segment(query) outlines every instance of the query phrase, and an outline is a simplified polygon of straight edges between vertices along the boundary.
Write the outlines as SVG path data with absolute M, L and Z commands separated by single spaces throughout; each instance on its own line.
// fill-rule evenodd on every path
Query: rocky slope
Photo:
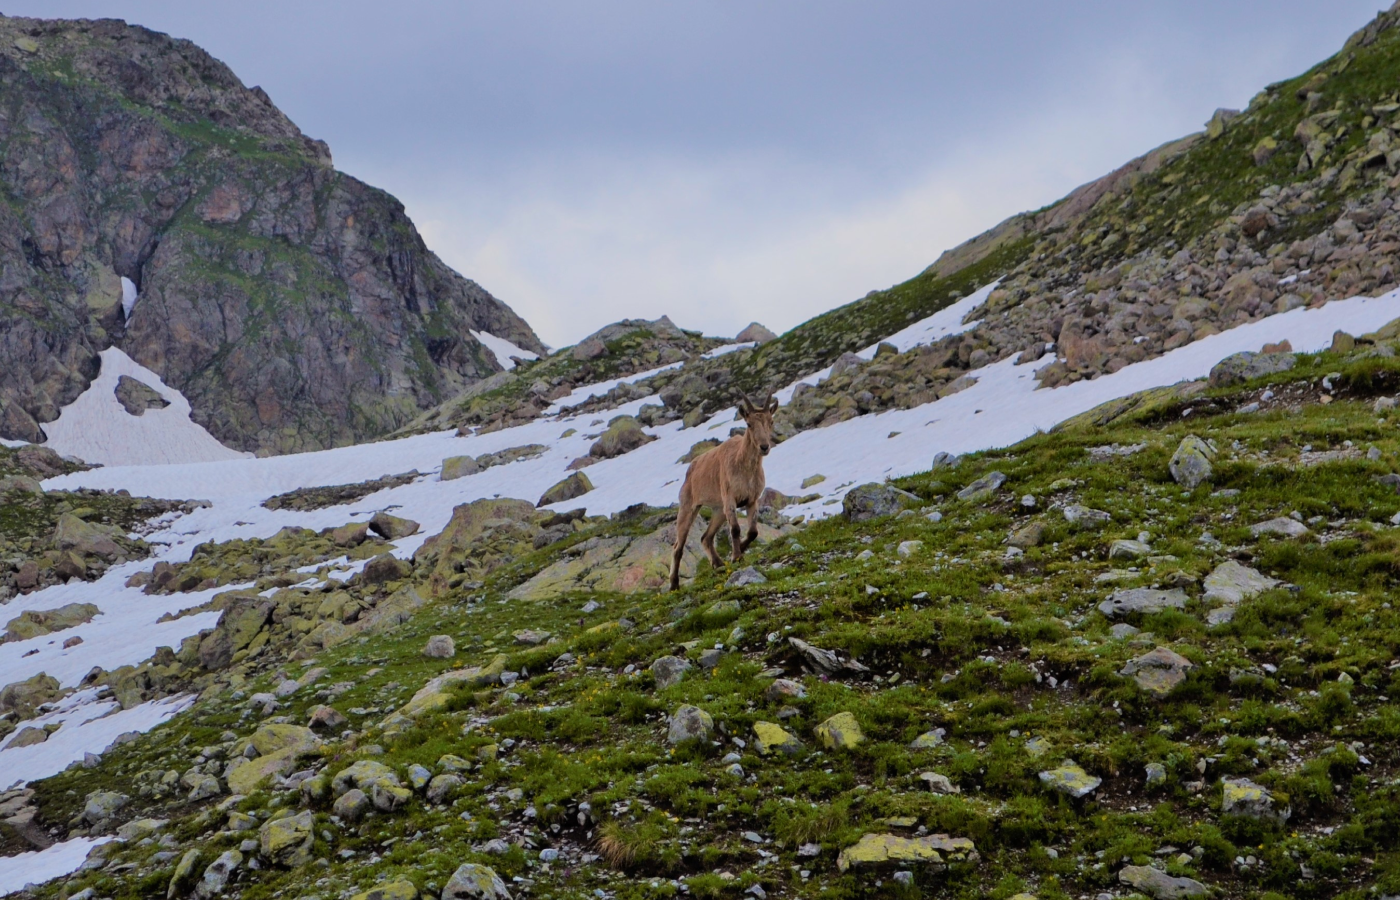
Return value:
M 260 88 L 246 88 L 229 69 L 193 44 L 115 20 L 70 21 L 0 18 L 0 185 L 7 199 L 0 218 L 0 437 L 40 441 L 43 427 L 96 376 L 99 351 L 115 344 L 187 396 L 199 424 L 236 449 L 274 453 L 339 445 L 386 433 L 503 367 L 469 332 L 484 331 L 537 353 L 544 348 L 527 324 L 484 289 L 454 272 L 429 251 L 397 200 L 332 168 L 328 146 L 301 133 Z M 123 277 L 140 292 L 133 309 L 123 309 Z

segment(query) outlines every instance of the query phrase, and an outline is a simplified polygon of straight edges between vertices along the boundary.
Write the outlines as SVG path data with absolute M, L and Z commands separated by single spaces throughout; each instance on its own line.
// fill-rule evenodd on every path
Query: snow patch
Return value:
M 512 356 L 527 360 L 533 360 L 538 359 L 538 355 L 533 352 L 519 347 L 507 340 L 483 331 L 470 330 L 471 335 L 489 349 L 502 367 L 506 370 L 512 370 L 516 365 Z
M 602 397 L 619 385 L 636 383 L 666 371 L 682 367 L 684 362 L 677 362 L 649 370 L 610 380 L 576 388 L 568 395 L 558 400 L 545 411 L 545 416 L 558 416 L 562 410 L 579 404 L 593 397 Z
M 136 286 L 131 280 L 124 276 L 120 276 L 120 280 L 122 289 L 122 304 L 124 319 L 129 321 L 139 296 Z
M 38 884 L 73 873 L 82 865 L 92 848 L 112 840 L 110 836 L 96 838 L 82 837 L 55 844 L 45 850 L 22 853 L 14 856 L 0 858 L 0 896 L 20 891 L 28 884 Z
M 735 352 L 740 350 L 747 349 L 757 346 L 757 341 L 747 342 L 723 345 L 715 348 L 702 354 L 702 359 L 712 359 Z
M 101 372 L 85 392 L 61 411 L 58 419 L 43 426 L 48 438 L 47 445 L 61 454 L 80 458 L 90 463 L 105 465 L 161 465 L 241 458 L 252 456 L 226 447 L 191 419 L 191 405 L 179 391 L 165 385 L 155 373 L 135 362 L 120 349 L 114 347 L 101 352 Z M 147 410 L 140 417 L 129 414 L 114 396 L 118 381 L 123 374 L 151 387 L 170 403 L 169 407 Z

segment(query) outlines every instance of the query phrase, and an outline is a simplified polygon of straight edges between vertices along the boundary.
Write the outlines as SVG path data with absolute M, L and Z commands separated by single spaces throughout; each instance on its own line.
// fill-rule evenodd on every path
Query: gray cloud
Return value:
M 757 318 L 777 330 L 914 274 L 944 250 L 1018 210 L 1037 207 L 1157 144 L 1199 128 L 1216 106 L 1242 106 L 1262 85 L 1301 71 L 1331 53 L 1375 12 L 1372 1 L 1182 0 L 1169 4 L 985 2 L 613 2 L 211 2 L 195 4 L 144 0 L 35 0 L 7 3 L 7 14 L 119 17 L 196 41 L 270 94 L 309 134 L 329 140 L 340 168 L 399 195 L 441 256 L 519 309 L 550 343 L 564 344 L 617 317 L 670 314 L 681 324 L 724 335 Z

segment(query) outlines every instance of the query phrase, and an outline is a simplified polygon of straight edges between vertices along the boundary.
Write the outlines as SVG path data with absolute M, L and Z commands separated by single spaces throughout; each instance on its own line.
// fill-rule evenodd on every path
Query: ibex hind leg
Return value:
M 698 510 L 692 505 L 682 505 L 677 521 L 677 532 L 673 552 L 670 573 L 670 589 L 675 590 L 679 589 L 680 566 L 685 550 L 687 538 Z

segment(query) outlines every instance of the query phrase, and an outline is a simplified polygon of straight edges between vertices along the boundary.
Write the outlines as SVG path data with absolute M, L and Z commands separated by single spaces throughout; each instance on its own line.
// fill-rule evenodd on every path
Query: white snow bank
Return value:
M 122 290 L 122 306 L 124 315 L 124 319 L 129 320 L 131 316 L 139 296 L 136 286 L 131 280 L 122 275 L 120 279 Z
M 111 841 L 111 836 L 97 838 L 81 837 L 56 844 L 44 850 L 24 853 L 9 857 L 0 858 L 0 897 L 23 889 L 28 884 L 38 884 L 70 874 L 79 868 L 93 847 Z
M 546 416 L 558 415 L 563 409 L 577 405 L 593 397 L 603 397 L 614 388 L 623 384 L 633 384 L 669 370 L 680 368 L 685 363 L 677 362 L 630 375 L 577 388 L 568 395 L 553 403 L 545 412 Z
M 85 392 L 61 411 L 58 419 L 43 426 L 48 437 L 47 446 L 64 455 L 76 456 L 88 462 L 106 465 L 151 465 L 232 459 L 250 456 L 224 446 L 190 418 L 191 406 L 180 392 L 165 385 L 155 373 L 137 363 L 115 346 L 102 352 L 100 373 Z M 166 408 L 147 410 L 139 417 L 128 413 L 116 398 L 115 391 L 121 375 L 126 375 L 151 387 L 171 404 Z
M 4 446 L 10 448 L 17 448 L 25 445 L 29 442 L 18 440 L 13 440 L 0 438 L 0 446 Z
M 518 357 L 525 360 L 533 360 L 538 359 L 538 355 L 532 351 L 526 350 L 517 346 L 505 339 L 497 337 L 489 333 L 470 330 L 470 334 L 491 351 L 501 366 L 506 370 L 511 370 L 517 365 L 511 357 Z
M 65 698 L 59 709 L 38 718 L 24 722 L 20 728 L 58 723 L 62 726 L 43 743 L 18 748 L 0 747 L 0 783 L 11 788 L 59 773 L 73 762 L 83 760 L 85 753 L 99 753 L 109 747 L 119 735 L 130 732 L 147 732 L 194 704 L 197 695 L 186 694 L 148 702 L 124 711 L 115 701 L 97 701 L 97 690 L 83 690 Z
M 757 346 L 757 341 L 736 343 L 719 346 L 701 355 L 703 359 L 712 359 L 735 352 L 740 350 L 747 349 Z

